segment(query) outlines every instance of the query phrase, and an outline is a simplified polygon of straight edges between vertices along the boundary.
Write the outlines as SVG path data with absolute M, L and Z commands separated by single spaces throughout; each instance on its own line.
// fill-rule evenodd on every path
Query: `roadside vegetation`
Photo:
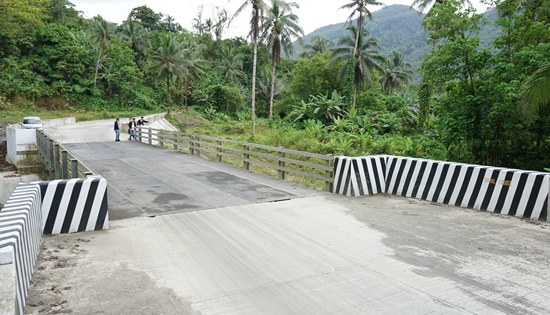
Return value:
M 369 20 L 376 1 L 354 0 L 342 1 L 342 9 L 351 13 L 346 34 L 335 43 L 319 36 L 307 44 L 298 59 L 290 59 L 294 49 L 294 41 L 304 34 L 293 11 L 300 2 L 245 0 L 237 13 L 217 8 L 208 16 L 199 8 L 191 30 L 186 30 L 172 18 L 142 5 L 131 10 L 126 21 L 118 25 L 104 20 L 101 16 L 84 20 L 68 0 L 5 0 L 0 3 L 0 93 L 1 122 L 18 122 L 23 116 L 38 115 L 44 119 L 65 116 L 76 116 L 78 120 L 109 119 L 166 111 L 171 121 L 187 131 L 325 154 L 346 155 L 389 154 L 538 170 L 550 166 L 550 119 L 548 66 L 550 62 L 550 9 L 548 1 L 499 0 L 490 2 L 499 16 L 496 23 L 500 30 L 491 47 L 481 48 L 478 31 L 485 20 L 463 1 L 453 0 L 442 2 L 416 1 L 415 6 L 429 12 L 423 21 L 431 48 L 419 69 L 412 69 L 405 56 L 397 52 L 384 55 L 376 37 L 369 32 Z M 249 14 L 251 18 L 250 33 L 246 37 L 224 38 L 233 16 Z M 412 82 L 418 71 L 422 80 L 417 84 Z

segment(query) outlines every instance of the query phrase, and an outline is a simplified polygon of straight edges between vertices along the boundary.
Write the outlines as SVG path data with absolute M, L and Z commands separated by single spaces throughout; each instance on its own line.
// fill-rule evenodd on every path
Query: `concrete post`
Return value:
M 200 142 L 200 135 L 195 135 L 196 139 L 196 143 L 195 144 L 196 148 L 195 151 L 196 155 L 200 157 L 201 154 L 200 145 L 201 147 Z
M 216 146 L 216 151 L 218 152 L 222 152 L 221 144 L 222 144 L 221 140 L 217 139 L 219 140 L 216 140 L 217 148 Z M 217 154 L 216 157 L 217 162 L 222 162 L 222 156 L 221 154 Z
M 54 175 L 55 179 L 60 179 L 61 177 L 61 170 L 60 151 L 60 147 L 58 143 L 54 143 L 54 149 L 53 153 L 54 163 L 53 162 L 54 170 Z
M 52 139 L 49 139 L 48 148 L 48 169 L 50 176 L 52 179 L 55 177 L 54 170 L 54 143 Z
M 330 158 L 326 160 L 326 166 L 330 168 L 331 170 L 326 170 L 325 172 L 325 176 L 328 178 L 334 178 L 334 173 L 333 175 L 332 166 L 333 156 L 329 154 L 329 155 L 326 156 Z M 325 191 L 330 192 L 332 192 L 333 188 L 333 182 L 329 181 L 325 181 Z
M 283 168 L 285 167 L 285 161 L 281 159 L 284 159 L 286 155 L 285 152 L 281 151 L 280 150 L 278 155 L 280 158 L 278 162 L 279 169 L 278 170 L 278 178 L 284 180 L 285 178 L 285 172 Z M 279 149 L 283 149 L 281 146 Z
M 61 165 L 62 163 L 61 170 L 61 178 L 64 179 L 68 179 L 68 153 L 66 150 L 62 150 L 61 153 Z
M 161 148 L 165 147 L 164 146 L 164 137 L 163 130 L 158 130 L 157 134 L 159 146 Z
M 244 144 L 243 149 L 244 149 L 243 158 L 243 166 L 245 170 L 249 170 L 249 168 L 250 164 L 248 160 L 249 158 L 249 146 L 248 144 Z
M 151 145 L 152 143 L 152 132 L 150 127 L 148 127 L 148 144 Z
M 174 143 L 173 144 L 173 148 L 176 152 L 178 149 L 178 145 L 179 133 L 177 132 L 173 132 L 172 134 Z
M 71 159 L 71 178 L 78 178 L 78 160 L 75 159 Z

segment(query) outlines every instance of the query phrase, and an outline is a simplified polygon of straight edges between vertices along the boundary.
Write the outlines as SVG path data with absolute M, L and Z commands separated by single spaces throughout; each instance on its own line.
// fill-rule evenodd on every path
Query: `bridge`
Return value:
M 62 140 L 71 152 L 108 181 L 109 221 L 108 230 L 49 236 L 45 237 L 27 300 L 26 314 L 40 313 L 177 314 L 364 314 L 395 313 L 418 314 L 436 313 L 455 314 L 508 314 L 515 313 L 548 314 L 550 309 L 549 239 L 550 224 L 393 196 L 347 197 L 310 189 L 194 156 L 130 141 L 113 142 L 109 121 L 48 131 Z

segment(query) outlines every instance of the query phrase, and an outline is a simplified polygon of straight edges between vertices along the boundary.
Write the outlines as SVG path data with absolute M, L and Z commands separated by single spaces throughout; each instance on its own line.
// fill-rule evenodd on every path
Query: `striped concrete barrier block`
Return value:
M 2 297 L 9 299 L 14 299 L 19 314 L 23 314 L 29 285 L 31 280 L 34 267 L 39 253 L 42 236 L 41 199 L 39 186 L 35 184 L 19 184 L 0 213 L 0 260 L 5 264 L 13 264 L 15 268 L 15 297 Z
M 350 196 L 372 195 L 376 194 L 385 193 L 386 189 L 386 184 L 385 180 L 386 172 L 386 156 L 372 156 L 368 157 L 335 157 L 334 170 L 335 178 L 334 193 Z
M 550 188 L 550 177 L 548 173 L 509 169 L 492 167 L 412 158 L 392 156 L 388 158 L 387 192 L 391 194 L 451 205 L 504 214 L 536 220 L 547 220 Z
M 58 234 L 108 229 L 107 181 L 104 178 L 97 176 L 84 179 L 56 180 L 51 181 L 37 182 L 40 186 L 42 201 L 42 216 L 43 220 L 42 224 L 44 234 Z

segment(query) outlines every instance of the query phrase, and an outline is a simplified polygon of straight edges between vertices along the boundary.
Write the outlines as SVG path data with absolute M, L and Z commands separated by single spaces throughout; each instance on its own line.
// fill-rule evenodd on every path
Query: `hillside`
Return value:
M 426 41 L 427 37 L 427 33 L 422 25 L 422 21 L 425 16 L 405 5 L 389 5 L 373 13 L 372 21 L 367 20 L 366 24 L 366 28 L 372 35 L 378 39 L 382 54 L 387 55 L 395 50 L 404 55 L 406 59 L 412 66 L 416 70 L 420 65 L 425 54 L 429 51 L 429 47 Z M 296 52 L 294 56 L 298 56 L 303 50 L 303 46 L 311 41 L 311 37 L 318 36 L 324 37 L 335 43 L 341 37 L 345 35 L 347 25 L 344 21 L 343 23 L 329 25 L 322 27 L 303 37 L 303 45 L 295 43 Z M 491 10 L 484 14 L 489 22 L 481 28 L 480 37 L 482 47 L 486 47 L 490 46 L 494 37 L 498 32 L 494 25 L 497 15 L 495 10 Z

